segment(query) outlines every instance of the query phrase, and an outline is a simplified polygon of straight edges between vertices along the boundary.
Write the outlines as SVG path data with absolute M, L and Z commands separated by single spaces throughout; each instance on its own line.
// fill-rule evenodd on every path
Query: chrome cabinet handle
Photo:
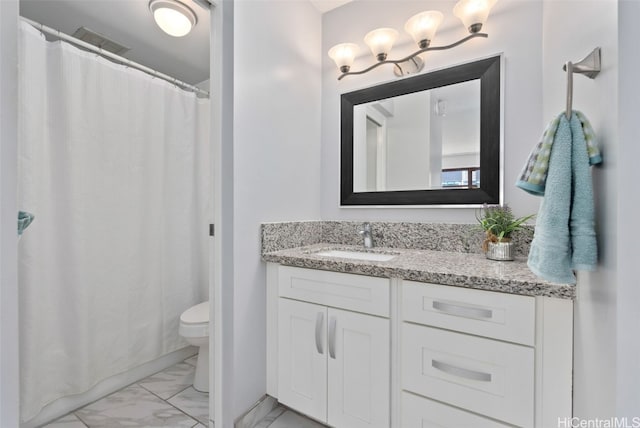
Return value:
M 487 319 L 491 319 L 493 315 L 493 311 L 489 309 L 471 307 L 438 301 L 433 300 L 432 305 L 433 309 L 439 310 L 439 311 L 453 315 L 470 318 Z
M 329 354 L 331 358 L 335 359 L 335 352 L 336 330 L 336 320 L 335 316 L 330 318 L 329 331 Z
M 432 367 L 436 369 L 451 375 L 471 380 L 486 382 L 491 382 L 492 376 L 490 373 L 480 372 L 456 366 L 440 361 L 432 359 Z
M 324 353 L 322 346 L 322 328 L 324 321 L 324 312 L 318 312 L 316 317 L 315 334 L 315 342 L 317 351 L 320 355 Z

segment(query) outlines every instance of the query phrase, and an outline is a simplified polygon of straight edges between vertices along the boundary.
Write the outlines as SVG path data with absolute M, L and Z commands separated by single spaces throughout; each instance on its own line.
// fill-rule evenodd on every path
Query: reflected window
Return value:
M 480 169 L 477 167 L 470 167 L 466 168 L 458 168 L 442 169 L 442 175 L 441 184 L 443 188 L 453 189 L 457 188 L 462 189 L 470 189 L 479 188 L 480 184 Z

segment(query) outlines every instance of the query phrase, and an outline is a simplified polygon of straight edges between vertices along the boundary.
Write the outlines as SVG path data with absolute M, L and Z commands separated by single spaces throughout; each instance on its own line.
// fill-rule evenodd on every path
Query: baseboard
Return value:
M 253 428 L 256 424 L 270 413 L 278 404 L 277 400 L 269 395 L 265 395 L 252 407 L 243 415 L 236 420 L 234 424 L 234 428 Z
M 123 373 L 113 376 L 102 381 L 88 391 L 84 393 L 61 398 L 47 405 L 33 418 L 21 424 L 21 428 L 34 428 L 48 423 L 75 410 L 106 396 L 127 386 L 165 369 L 184 360 L 197 353 L 198 348 L 190 346 L 171 353 L 149 362 Z

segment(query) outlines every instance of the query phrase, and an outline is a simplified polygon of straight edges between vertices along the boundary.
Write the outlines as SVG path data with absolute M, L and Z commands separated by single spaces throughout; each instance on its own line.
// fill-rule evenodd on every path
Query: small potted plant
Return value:
M 486 234 L 482 247 L 488 259 L 504 261 L 509 260 L 514 260 L 514 255 L 513 244 L 511 240 L 512 233 L 522 228 L 523 224 L 534 216 L 534 214 L 518 218 L 515 218 L 510 208 L 506 205 L 501 206 L 497 205 L 490 206 L 485 205 L 481 212 L 476 214 L 480 227 Z

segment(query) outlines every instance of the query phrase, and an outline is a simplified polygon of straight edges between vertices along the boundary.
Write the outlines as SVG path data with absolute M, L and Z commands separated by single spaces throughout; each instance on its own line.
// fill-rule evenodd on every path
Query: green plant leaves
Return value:
M 513 215 L 511 208 L 506 205 L 501 206 L 497 205 L 485 205 L 481 211 L 476 213 L 476 218 L 481 229 L 497 237 L 498 241 L 505 239 L 510 238 L 512 233 L 522 228 L 522 225 L 528 220 L 534 217 L 534 214 L 518 218 Z

